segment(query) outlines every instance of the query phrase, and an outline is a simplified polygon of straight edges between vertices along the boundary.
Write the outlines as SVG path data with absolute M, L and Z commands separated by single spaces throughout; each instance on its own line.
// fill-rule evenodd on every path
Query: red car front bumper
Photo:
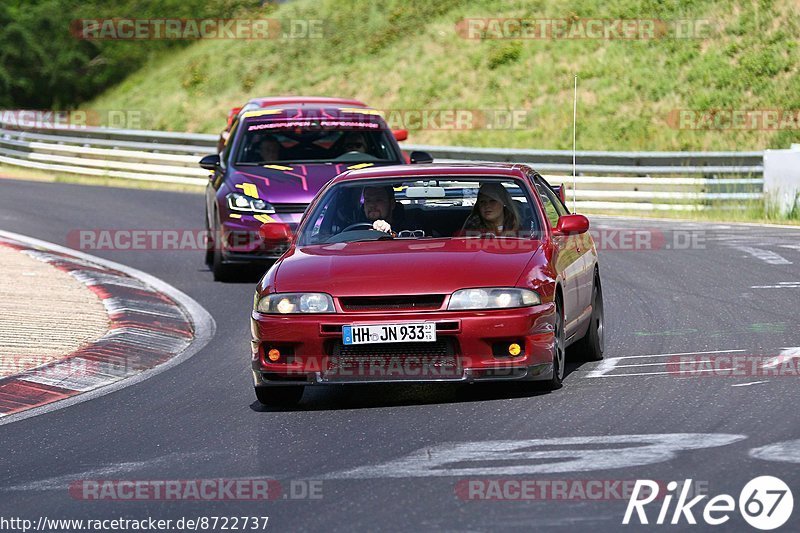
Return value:
M 552 375 L 554 304 L 548 303 L 532 307 L 503 310 L 474 311 L 394 312 L 390 315 L 373 313 L 343 313 L 319 315 L 269 315 L 253 312 L 251 319 L 252 341 L 252 367 L 255 386 L 390 382 L 525 380 L 549 379 Z M 342 345 L 342 325 L 394 324 L 411 322 L 436 322 L 436 342 L 377 344 L 346 346 Z M 521 351 L 516 355 L 511 355 L 508 348 L 516 343 Z M 273 349 L 273 355 L 278 361 L 269 361 L 268 354 Z

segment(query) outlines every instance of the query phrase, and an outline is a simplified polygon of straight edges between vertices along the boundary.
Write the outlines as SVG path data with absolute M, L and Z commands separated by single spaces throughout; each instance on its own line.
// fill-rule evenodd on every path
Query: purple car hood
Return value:
M 289 164 L 285 165 L 252 166 L 239 166 L 232 170 L 225 182 L 231 192 L 242 192 L 244 184 L 254 184 L 258 190 L 259 197 L 271 203 L 284 204 L 309 204 L 316 194 L 330 179 L 354 166 L 363 167 L 359 165 L 347 164 Z

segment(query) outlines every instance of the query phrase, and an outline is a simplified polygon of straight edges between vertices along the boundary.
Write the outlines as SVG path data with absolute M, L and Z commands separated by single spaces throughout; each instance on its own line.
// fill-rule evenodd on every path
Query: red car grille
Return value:
M 414 343 L 394 343 L 347 346 L 337 341 L 333 346 L 331 357 L 326 374 L 326 379 L 331 380 L 365 381 L 380 379 L 403 380 L 458 379 L 462 377 L 462 371 L 456 353 L 454 340 L 450 338 L 441 338 L 434 342 Z
M 432 342 L 400 343 L 364 344 L 354 345 L 345 345 L 341 342 L 334 343 L 331 355 L 335 357 L 359 357 L 363 358 L 372 356 L 387 357 L 393 357 L 446 356 L 455 356 L 454 342 L 452 338 L 444 337 Z
M 410 311 L 427 310 L 437 310 L 441 308 L 445 297 L 444 295 L 411 295 L 407 296 L 390 296 L 368 297 L 344 297 L 339 299 L 342 309 L 346 312 L 384 311 L 393 310 L 406 310 Z

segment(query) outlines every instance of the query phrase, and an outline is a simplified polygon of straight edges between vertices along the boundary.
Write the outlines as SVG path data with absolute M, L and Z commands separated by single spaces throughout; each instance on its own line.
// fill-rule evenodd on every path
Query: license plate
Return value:
M 436 341 L 436 331 L 434 323 L 405 323 L 400 324 L 358 325 L 346 325 L 342 327 L 343 341 L 345 345 L 408 342 L 431 342 Z

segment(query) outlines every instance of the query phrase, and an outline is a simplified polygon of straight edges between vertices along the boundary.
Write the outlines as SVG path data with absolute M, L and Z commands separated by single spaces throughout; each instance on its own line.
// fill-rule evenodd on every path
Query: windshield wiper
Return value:
M 375 237 L 377 238 L 371 239 L 360 239 L 349 241 L 342 241 L 346 243 L 371 242 L 385 240 L 395 240 L 393 239 L 395 238 L 390 235 L 386 234 L 386 235 Z

